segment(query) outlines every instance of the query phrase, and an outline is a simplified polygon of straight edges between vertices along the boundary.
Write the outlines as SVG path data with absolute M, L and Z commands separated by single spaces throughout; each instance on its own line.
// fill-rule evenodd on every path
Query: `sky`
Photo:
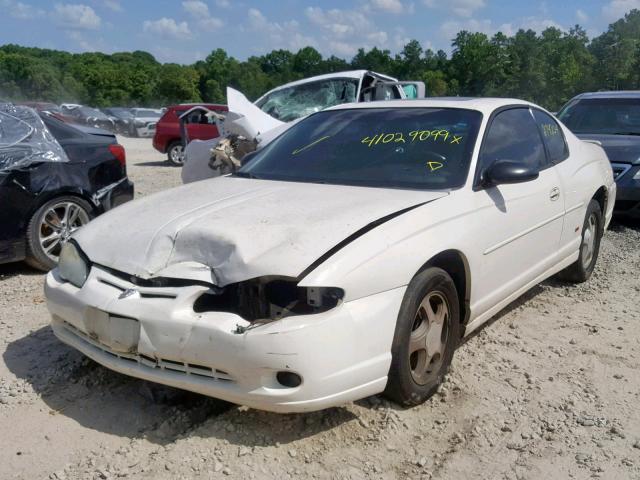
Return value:
M 459 30 L 480 31 L 491 35 L 499 31 L 509 35 L 522 28 L 540 31 L 550 25 L 566 30 L 578 23 L 592 36 L 596 36 L 631 9 L 640 7 L 640 0 L 302 0 L 75 0 L 70 2 L 39 0 L 0 0 L 0 44 L 8 43 L 76 52 L 93 51 L 106 52 L 144 50 L 153 54 L 159 61 L 189 64 L 204 57 L 214 49 L 221 48 L 240 60 L 281 48 L 296 51 L 305 46 L 313 46 L 323 54 L 351 59 L 359 47 L 370 48 L 376 46 L 397 53 L 411 39 L 417 39 L 425 48 L 451 50 L 451 40 Z

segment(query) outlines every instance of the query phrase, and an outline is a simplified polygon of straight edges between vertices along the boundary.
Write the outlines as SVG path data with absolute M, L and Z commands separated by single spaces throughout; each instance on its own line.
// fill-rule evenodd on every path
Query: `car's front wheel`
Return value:
M 184 162 L 184 148 L 181 142 L 172 142 L 167 150 L 167 156 L 170 163 L 177 166 L 182 166 Z
M 586 282 L 589 279 L 595 267 L 599 253 L 601 240 L 604 232 L 604 225 L 602 211 L 599 203 L 595 200 L 591 200 L 588 206 L 582 230 L 578 260 L 558 274 L 560 279 L 576 283 Z
M 399 312 L 392 348 L 392 360 L 385 395 L 403 406 L 419 405 L 434 394 L 448 370 L 460 337 L 460 315 L 457 290 L 454 283 L 448 273 L 441 269 L 433 267 L 420 272 L 409 284 Z
M 57 265 L 58 259 L 62 246 L 68 239 L 73 232 L 90 221 L 91 206 L 85 200 L 72 196 L 66 196 L 53 199 L 41 206 L 33 215 L 27 228 L 27 253 L 26 262 L 33 267 L 41 270 L 48 271 Z

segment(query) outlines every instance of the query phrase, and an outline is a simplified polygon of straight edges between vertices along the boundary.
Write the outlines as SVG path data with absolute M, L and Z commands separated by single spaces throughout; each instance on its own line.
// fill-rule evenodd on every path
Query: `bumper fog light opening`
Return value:
M 299 375 L 293 372 L 287 371 L 280 371 L 276 373 L 276 378 L 278 383 L 287 388 L 295 388 L 301 385 L 302 379 Z

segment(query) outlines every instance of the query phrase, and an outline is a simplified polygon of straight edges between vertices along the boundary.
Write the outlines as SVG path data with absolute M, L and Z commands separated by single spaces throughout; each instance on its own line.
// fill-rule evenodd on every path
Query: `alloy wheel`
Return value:
M 173 147 L 172 148 L 170 152 L 170 158 L 173 163 L 177 165 L 179 165 L 183 164 L 184 160 L 184 149 L 182 145 L 177 145 Z
M 39 242 L 43 253 L 53 261 L 57 262 L 62 246 L 78 228 L 88 223 L 90 219 L 88 213 L 79 205 L 73 202 L 66 201 L 54 204 L 44 213 L 38 230 L 39 236 Z
M 445 350 L 449 333 L 450 309 L 444 294 L 434 291 L 427 294 L 420 304 L 416 312 L 409 340 L 409 363 L 413 380 L 420 386 L 436 379 L 445 355 Z
M 586 270 L 590 267 L 595 251 L 597 235 L 597 220 L 596 216 L 593 212 L 587 220 L 583 234 L 581 247 L 582 259 L 582 265 Z

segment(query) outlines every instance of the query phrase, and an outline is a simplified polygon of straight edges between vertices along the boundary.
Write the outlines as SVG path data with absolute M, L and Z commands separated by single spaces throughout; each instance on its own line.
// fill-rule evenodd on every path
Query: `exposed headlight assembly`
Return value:
M 90 267 L 88 261 L 84 255 L 73 241 L 68 241 L 63 246 L 59 257 L 58 270 L 61 277 L 80 289 L 84 284 L 88 276 Z
M 250 322 L 264 323 L 290 316 L 316 314 L 325 312 L 338 306 L 343 299 L 345 293 L 342 289 L 333 287 L 302 287 L 297 285 L 298 280 L 294 278 L 272 277 L 263 277 L 228 285 L 222 288 L 214 288 L 200 296 L 195 302 L 194 309 L 197 313 L 219 311 L 235 313 Z

